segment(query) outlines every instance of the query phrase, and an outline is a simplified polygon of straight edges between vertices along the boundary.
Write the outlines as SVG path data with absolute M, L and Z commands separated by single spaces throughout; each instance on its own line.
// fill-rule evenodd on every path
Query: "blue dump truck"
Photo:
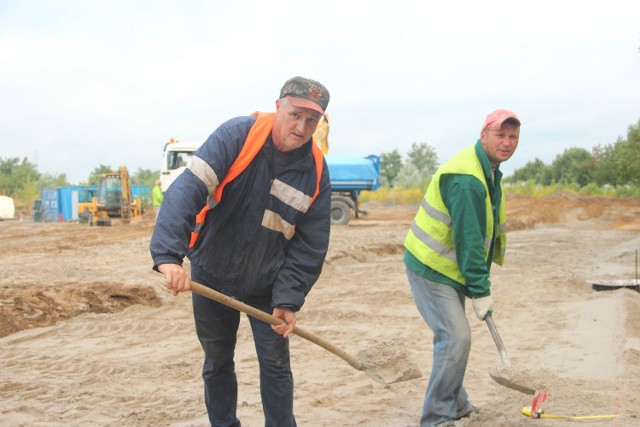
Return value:
M 332 190 L 331 213 L 331 224 L 347 224 L 351 218 L 352 212 L 356 218 L 361 214 L 366 214 L 366 211 L 360 210 L 358 198 L 361 191 L 373 191 L 380 187 L 380 157 L 375 155 L 364 157 L 327 154 L 325 156 L 329 170 Z

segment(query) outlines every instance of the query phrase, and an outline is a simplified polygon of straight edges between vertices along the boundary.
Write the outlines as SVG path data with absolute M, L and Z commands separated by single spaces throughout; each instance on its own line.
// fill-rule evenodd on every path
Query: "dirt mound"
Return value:
M 103 272 L 112 269 L 115 276 L 119 276 L 118 265 L 128 259 L 122 242 L 148 239 L 152 231 L 153 216 L 147 216 L 127 224 L 116 221 L 109 227 L 91 227 L 87 224 L 73 222 L 43 223 L 34 223 L 30 221 L 9 221 L 0 223 L 3 249 L 0 253 L 0 261 L 8 264 L 3 269 L 4 276 L 0 282 L 0 337 L 26 329 L 51 325 L 84 313 L 113 313 L 135 304 L 158 306 L 163 303 L 153 287 L 123 283 L 120 277 L 116 280 L 105 281 Z
M 67 284 L 54 287 L 43 287 L 39 285 L 21 285 L 20 290 L 12 289 L 0 289 L 0 337 L 8 335 L 25 329 L 52 325 L 59 321 L 68 319 L 83 313 L 111 313 L 120 311 L 129 306 L 136 304 L 141 304 L 151 306 L 160 306 L 161 302 L 153 288 L 137 286 L 127 286 L 97 282 L 89 285 L 80 283 Z
M 509 231 L 533 228 L 536 224 L 543 223 L 551 224 L 566 221 L 578 221 L 595 220 L 604 228 L 640 231 L 640 200 L 632 198 L 615 198 L 595 196 L 584 196 L 571 193 L 560 193 L 542 198 L 534 198 L 507 194 L 507 223 Z

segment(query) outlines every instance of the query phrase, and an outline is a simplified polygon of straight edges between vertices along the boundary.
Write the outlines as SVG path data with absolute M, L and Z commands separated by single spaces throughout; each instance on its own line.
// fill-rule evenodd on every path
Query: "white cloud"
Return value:
M 305 75 L 322 81 L 331 91 L 331 153 L 362 155 L 397 149 L 404 154 L 413 142 L 426 142 L 435 147 L 441 161 L 475 140 L 484 116 L 495 107 L 512 108 L 524 121 L 521 147 L 504 169 L 518 167 L 537 157 L 550 162 L 567 147 L 612 143 L 638 120 L 640 40 L 636 19 L 640 14 L 640 4 L 632 0 L 612 0 L 605 5 L 575 1 L 508 2 L 504 0 L 437 2 L 415 1 L 328 1 L 320 3 L 240 1 L 130 2 L 2 2 L 0 10 L 0 156 L 37 156 L 41 172 L 64 173 L 73 181 L 84 179 L 99 164 L 157 169 L 163 143 L 173 136 L 183 140 L 203 139 L 223 121 L 233 116 L 272 108 L 281 84 L 294 74 Z

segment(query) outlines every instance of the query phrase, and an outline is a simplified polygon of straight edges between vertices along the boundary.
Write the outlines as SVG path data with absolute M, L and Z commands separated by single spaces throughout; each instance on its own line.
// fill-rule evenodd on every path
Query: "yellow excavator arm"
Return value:
M 329 154 L 329 145 L 328 141 L 329 131 L 328 114 L 325 113 L 325 116 L 320 120 L 314 133 L 312 138 L 314 142 L 321 150 L 325 154 Z

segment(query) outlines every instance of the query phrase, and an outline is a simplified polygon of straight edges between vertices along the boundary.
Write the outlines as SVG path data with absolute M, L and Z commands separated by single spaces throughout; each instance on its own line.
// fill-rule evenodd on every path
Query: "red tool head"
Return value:
M 539 416 L 539 411 L 541 411 L 541 406 L 544 401 L 548 398 L 548 394 L 546 392 L 540 391 L 536 391 L 536 392 L 533 399 L 531 407 L 531 418 L 538 418 Z

